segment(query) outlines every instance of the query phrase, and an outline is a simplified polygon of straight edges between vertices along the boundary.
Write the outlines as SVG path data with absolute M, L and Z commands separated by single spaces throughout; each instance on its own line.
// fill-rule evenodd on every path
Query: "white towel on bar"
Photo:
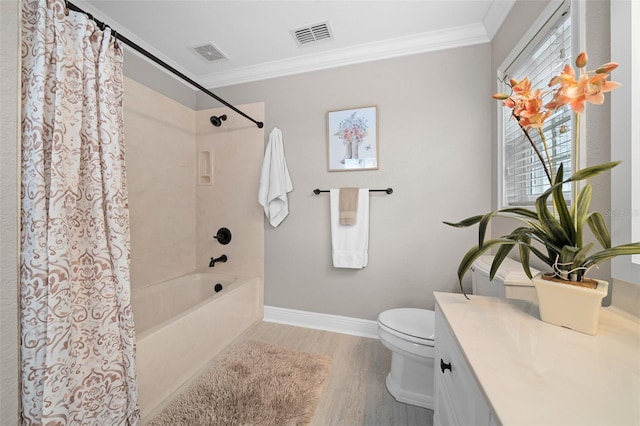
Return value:
M 260 182 L 258 198 L 259 203 L 264 207 L 265 214 L 269 222 L 273 227 L 277 227 L 285 218 L 289 213 L 287 193 L 292 191 L 293 187 L 284 155 L 282 131 L 275 126 L 270 134 L 264 157 Z
M 369 223 L 369 190 L 360 188 L 358 195 L 358 206 L 356 220 L 354 225 L 340 225 L 339 198 L 339 189 L 330 189 L 330 211 L 332 250 L 333 266 L 339 268 L 364 268 L 368 263 Z

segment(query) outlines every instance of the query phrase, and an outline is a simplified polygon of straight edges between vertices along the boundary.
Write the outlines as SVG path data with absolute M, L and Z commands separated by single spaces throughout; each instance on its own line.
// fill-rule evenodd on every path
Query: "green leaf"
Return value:
M 606 224 L 602 215 L 598 212 L 591 212 L 587 217 L 587 223 L 595 237 L 604 248 L 606 249 L 611 247 L 611 241 L 609 233 L 607 229 Z
M 553 216 L 549 211 L 546 205 L 546 202 L 549 194 L 547 191 L 536 200 L 536 210 L 538 214 L 539 221 L 543 228 L 545 233 L 549 239 L 553 238 L 554 244 L 558 246 L 571 245 L 573 243 L 561 225 Z
M 494 211 L 489 213 L 484 215 L 484 216 L 479 223 L 479 227 L 478 231 L 479 235 L 478 244 L 481 248 L 483 246 L 484 240 L 488 226 L 488 225 L 490 221 L 498 212 L 499 211 Z
M 531 250 L 529 246 L 531 239 L 528 241 L 522 241 L 526 244 L 519 244 L 518 248 L 520 252 L 520 263 L 522 263 L 522 268 L 529 279 L 534 278 L 531 274 L 531 268 L 529 265 L 529 253 L 531 253 Z
M 458 270 L 458 275 L 461 292 L 466 295 L 462 286 L 462 280 L 467 271 L 468 271 L 477 258 L 478 258 L 488 250 L 493 247 L 497 245 L 506 244 L 515 244 L 513 240 L 508 239 L 504 238 L 500 238 L 486 241 L 483 246 L 475 246 L 470 249 L 463 257 L 459 265 Z
M 592 195 L 592 184 L 586 184 L 581 190 L 577 196 L 576 201 L 574 204 L 576 221 L 577 226 L 576 231 L 576 245 L 581 247 L 583 240 L 583 228 L 585 223 L 587 219 L 588 212 L 591 201 Z
M 594 245 L 593 243 L 589 243 L 583 247 L 575 254 L 574 259 L 574 264 L 578 267 L 583 267 L 587 255 Z M 575 271 L 577 277 L 577 281 L 582 281 L 583 274 L 587 271 L 581 270 Z
M 621 161 L 614 161 L 593 166 L 585 168 L 576 172 L 567 180 L 564 182 L 577 181 L 584 180 L 599 174 L 603 172 L 611 169 L 621 163 Z
M 532 253 L 533 253 L 541 260 L 546 264 L 550 266 L 554 264 L 555 259 L 552 259 L 548 256 L 547 256 L 534 246 L 532 245 L 528 245 L 528 247 Z
M 633 243 L 621 245 L 603 250 L 590 256 L 586 258 L 584 262 L 584 266 L 589 266 L 594 265 L 618 256 L 625 255 L 631 255 L 640 254 L 640 242 L 636 242 L 638 243 Z
M 552 192 L 553 201 L 558 213 L 560 224 L 570 241 L 575 242 L 576 234 L 576 230 L 574 226 L 573 220 L 569 212 L 562 190 L 563 168 L 563 164 L 561 163 L 557 173 L 554 188 Z
M 574 257 L 574 261 L 577 266 L 581 266 L 584 265 L 585 260 L 587 256 L 587 253 L 592 249 L 594 245 L 593 243 L 590 243 L 581 248 L 576 252 Z
M 580 250 L 578 247 L 570 246 L 564 246 L 561 251 L 560 256 L 559 263 L 560 269 L 565 270 L 569 270 L 574 268 L 579 265 L 574 265 L 574 259 L 576 254 Z
M 490 271 L 490 275 L 489 277 L 492 281 L 499 268 L 504 260 L 514 247 L 515 243 L 511 245 L 507 244 L 503 244 L 499 247 L 494 256 L 494 259 L 491 266 Z
M 462 228 L 471 226 L 477 223 L 482 219 L 484 215 L 476 215 L 463 220 L 459 222 L 455 223 L 444 221 L 443 223 L 448 225 L 454 227 Z
M 522 216 L 526 218 L 537 220 L 538 219 L 538 215 L 533 211 L 528 209 L 516 207 L 517 208 L 507 208 L 499 210 L 500 213 L 509 213 L 513 214 L 517 216 Z
M 614 162 L 604 163 L 599 165 L 588 167 L 577 172 L 569 178 L 559 183 L 555 183 L 548 189 L 544 193 L 540 195 L 538 199 L 544 198 L 545 202 L 548 197 L 557 187 L 570 182 L 583 180 L 597 175 L 603 172 L 611 169 L 621 163 L 621 161 L 616 161 Z
M 521 238 L 522 244 L 519 245 L 519 250 L 520 260 L 524 271 L 528 278 L 532 280 L 532 275 L 530 269 L 530 250 L 531 252 L 530 245 L 531 239 L 527 234 Z

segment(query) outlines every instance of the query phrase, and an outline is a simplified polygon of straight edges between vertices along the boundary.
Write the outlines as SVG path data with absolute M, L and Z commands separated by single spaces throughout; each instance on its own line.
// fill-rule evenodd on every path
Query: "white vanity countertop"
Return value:
M 595 337 L 540 321 L 537 305 L 525 301 L 473 296 L 468 300 L 461 294 L 435 292 L 435 297 L 493 411 L 502 425 L 640 425 L 640 321 L 634 317 L 606 307 L 601 310 L 598 333 Z

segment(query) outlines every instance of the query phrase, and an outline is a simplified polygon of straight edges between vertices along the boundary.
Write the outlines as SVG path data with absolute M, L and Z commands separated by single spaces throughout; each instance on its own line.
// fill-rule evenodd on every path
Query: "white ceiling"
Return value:
M 323 0 L 255 1 L 233 0 L 200 1 L 140 0 L 129 1 L 113 0 L 70 0 L 76 5 L 108 24 L 115 30 L 204 86 L 211 88 L 368 61 L 487 42 L 494 36 L 515 0 L 415 0 L 375 1 Z M 334 38 L 300 47 L 289 30 L 325 21 L 329 23 Z M 228 58 L 207 63 L 192 48 L 212 42 Z

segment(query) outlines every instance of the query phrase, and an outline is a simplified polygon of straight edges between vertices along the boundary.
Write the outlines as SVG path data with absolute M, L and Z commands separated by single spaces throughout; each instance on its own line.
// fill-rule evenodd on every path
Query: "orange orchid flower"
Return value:
M 604 102 L 604 93 L 609 92 L 620 86 L 618 82 L 607 81 L 608 73 L 597 73 L 591 76 L 589 72 L 582 72 L 576 81 L 575 76 L 575 72 L 571 66 L 566 65 L 563 71 L 560 75 L 553 78 L 549 84 L 550 86 L 559 85 L 559 87 L 555 90 L 553 100 L 544 106 L 549 109 L 555 109 L 563 105 L 569 105 L 573 111 L 580 113 L 584 111 L 584 106 L 585 102 L 599 105 Z M 600 67 L 599 70 L 611 70 L 616 68 L 617 64 L 613 63 L 609 63 Z
M 576 120 L 584 108 L 585 103 L 602 104 L 605 98 L 603 93 L 610 92 L 621 85 L 616 82 L 606 80 L 610 72 L 617 68 L 618 64 L 614 62 L 605 63 L 594 71 L 585 71 L 588 60 L 587 54 L 583 51 L 576 58 L 575 64 L 581 74 L 576 79 L 576 72 L 569 64 L 565 65 L 562 72 L 550 80 L 549 87 L 558 86 L 553 92 L 552 100 L 544 105 L 542 99 L 548 92 L 542 92 L 539 88 L 532 92 L 530 79 L 526 78 L 519 81 L 512 77 L 509 81 L 512 91 L 510 95 L 500 93 L 492 95 L 494 99 L 502 101 L 503 105 L 511 110 L 512 115 L 518 122 L 536 154 L 540 160 L 551 185 L 554 181 L 552 161 L 548 151 L 547 141 L 543 129 L 544 121 L 559 107 L 567 105 L 576 113 Z M 541 152 L 533 141 L 529 132 L 530 128 L 535 128 L 543 145 L 546 156 L 546 162 Z
M 513 110 L 513 115 L 522 127 L 527 128 L 533 127 L 536 128 L 541 128 L 551 111 L 542 111 L 543 104 L 542 99 L 544 93 L 538 89 L 532 92 L 531 87 L 531 83 L 528 78 L 518 81 L 512 78 L 510 82 L 512 88 L 513 94 L 510 96 L 506 94 L 494 94 L 493 98 L 497 100 L 502 100 L 504 106 Z

